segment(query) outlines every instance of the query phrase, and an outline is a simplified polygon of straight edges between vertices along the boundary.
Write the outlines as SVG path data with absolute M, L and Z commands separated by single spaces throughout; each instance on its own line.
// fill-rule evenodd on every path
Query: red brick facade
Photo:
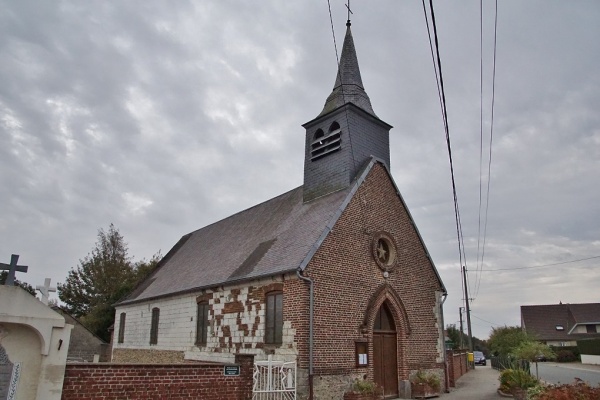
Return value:
M 224 376 L 223 365 L 213 364 L 148 364 L 144 365 L 136 364 L 69 364 L 66 369 L 63 387 L 62 400 L 116 400 L 126 398 L 132 400 L 166 399 L 175 400 L 191 399 L 214 400 L 247 400 L 252 398 L 252 382 L 253 356 L 237 356 L 236 361 L 240 366 L 240 376 Z
M 408 381 L 411 372 L 420 369 L 444 370 L 442 349 L 438 349 L 441 319 L 435 319 L 439 308 L 435 292 L 442 292 L 443 288 L 409 215 L 386 170 L 377 162 L 305 270 L 304 275 L 314 281 L 314 376 L 337 375 L 364 376 L 374 380 L 372 363 L 362 368 L 356 368 L 355 341 L 369 341 L 369 360 L 373 360 L 373 321 L 381 305 L 386 302 L 393 315 L 397 333 L 398 381 Z M 300 368 L 308 368 L 308 285 L 301 281 L 287 281 L 284 290 L 284 319 L 292 321 L 292 327 L 296 329 Z M 382 269 L 378 265 L 371 251 L 374 237 L 383 231 L 393 238 L 397 251 L 397 261 L 386 278 Z

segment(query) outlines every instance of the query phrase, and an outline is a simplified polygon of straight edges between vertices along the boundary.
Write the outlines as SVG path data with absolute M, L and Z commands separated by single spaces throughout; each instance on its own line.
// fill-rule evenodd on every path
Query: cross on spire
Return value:
M 346 26 L 350 26 L 350 14 L 353 14 L 350 7 L 350 0 L 348 0 L 348 3 L 346 4 L 345 5 L 348 11 L 347 23 Z
M 45 278 L 44 285 L 42 286 L 40 285 L 36 286 L 36 290 L 40 291 L 42 295 L 41 302 L 46 305 L 48 305 L 49 297 L 49 293 L 52 292 L 56 292 L 56 287 L 50 287 L 51 278 Z
M 5 285 L 10 286 L 14 286 L 15 276 L 15 272 L 21 272 L 26 273 L 28 269 L 28 266 L 18 265 L 17 264 L 20 255 L 11 254 L 11 260 L 10 264 L 0 263 L 0 270 L 8 270 L 8 275 L 6 280 Z

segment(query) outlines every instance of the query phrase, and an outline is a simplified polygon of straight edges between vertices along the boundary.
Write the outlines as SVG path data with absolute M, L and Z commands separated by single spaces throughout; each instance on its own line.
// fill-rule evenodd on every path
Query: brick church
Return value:
M 116 362 L 140 362 L 147 363 L 203 361 L 233 362 L 236 354 L 253 354 L 256 361 L 268 359 L 295 362 L 297 366 L 297 394 L 300 399 L 340 399 L 356 379 L 369 379 L 383 388 L 385 399 L 410 396 L 409 377 L 421 368 L 439 374 L 443 385 L 445 359 L 442 304 L 446 290 L 404 201 L 390 173 L 389 125 L 376 115 L 362 82 L 349 22 L 335 84 L 321 112 L 303 126 L 306 130 L 304 184 L 265 202 L 183 236 L 160 262 L 156 270 L 130 294 L 116 305 L 112 360 Z

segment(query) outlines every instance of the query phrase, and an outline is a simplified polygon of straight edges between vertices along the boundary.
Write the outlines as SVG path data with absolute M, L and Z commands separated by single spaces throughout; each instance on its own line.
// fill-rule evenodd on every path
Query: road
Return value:
M 580 363 L 567 363 L 563 364 L 548 362 L 540 362 L 538 365 L 539 377 L 546 382 L 556 384 L 561 384 L 572 383 L 577 378 L 581 379 L 592 386 L 596 386 L 600 385 L 600 366 L 583 365 Z M 531 363 L 531 373 L 535 376 L 535 363 Z

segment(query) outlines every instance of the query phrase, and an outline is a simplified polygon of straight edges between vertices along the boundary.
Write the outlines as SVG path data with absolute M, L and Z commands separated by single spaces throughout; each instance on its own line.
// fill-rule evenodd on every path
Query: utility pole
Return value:
M 472 334 L 470 314 L 469 298 L 466 273 L 467 271 L 465 265 L 462 268 L 464 287 L 464 291 L 466 310 L 467 325 L 468 333 L 468 342 L 469 352 L 473 352 Z
M 462 314 L 464 307 L 459 307 L 460 323 L 460 349 L 463 349 L 464 347 L 464 337 L 463 318 L 463 314 Z

